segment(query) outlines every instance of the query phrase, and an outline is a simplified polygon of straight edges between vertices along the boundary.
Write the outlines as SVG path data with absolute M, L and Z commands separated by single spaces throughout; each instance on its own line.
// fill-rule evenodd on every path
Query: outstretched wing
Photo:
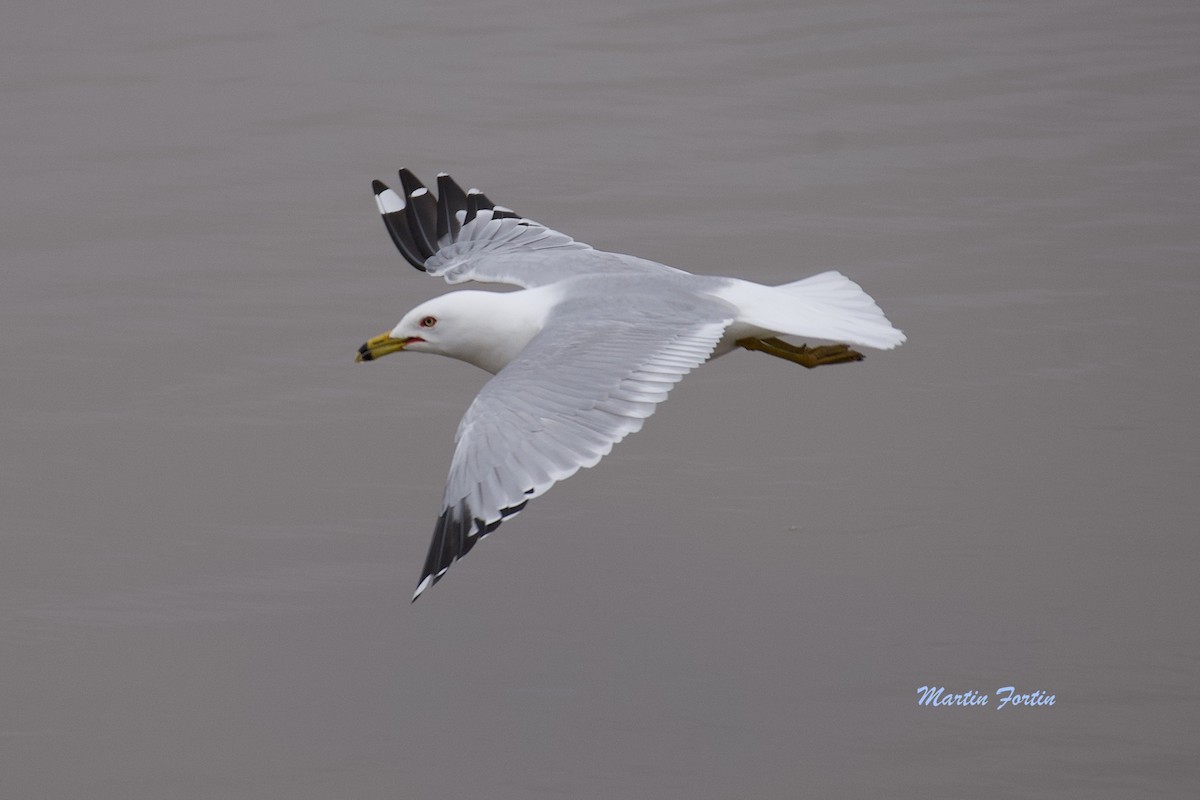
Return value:
M 459 427 L 441 515 L 437 523 L 424 569 L 413 600 L 443 576 L 453 562 L 467 553 L 475 543 L 556 483 L 599 461 L 620 440 L 639 429 L 677 381 L 709 358 L 732 319 L 731 308 L 720 301 L 690 297 L 606 297 L 565 301 L 524 351 L 486 384 L 467 411 Z
M 509 284 L 529 288 L 581 274 L 607 272 L 678 272 L 672 268 L 639 258 L 600 251 L 494 203 L 476 189 L 465 191 L 448 175 L 442 172 L 437 178 L 438 194 L 437 198 L 409 170 L 398 171 L 402 186 L 399 192 L 378 181 L 372 182 L 378 207 L 391 238 L 405 259 L 416 268 L 454 284 L 469 281 Z

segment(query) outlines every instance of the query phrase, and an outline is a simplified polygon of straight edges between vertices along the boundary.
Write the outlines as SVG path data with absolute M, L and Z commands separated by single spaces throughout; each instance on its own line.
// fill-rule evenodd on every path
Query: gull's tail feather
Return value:
M 774 288 L 736 279 L 719 295 L 739 308 L 739 322 L 779 334 L 823 339 L 890 350 L 906 341 L 905 335 L 891 324 L 877 304 L 858 284 L 836 271 L 828 271 Z

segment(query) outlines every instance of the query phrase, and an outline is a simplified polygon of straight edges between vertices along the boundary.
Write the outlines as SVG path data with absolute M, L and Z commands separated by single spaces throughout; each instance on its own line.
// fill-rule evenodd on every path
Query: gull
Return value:
M 401 351 L 438 354 L 470 363 L 492 374 L 461 419 L 439 518 L 413 600 L 442 579 L 451 565 L 555 483 L 596 464 L 626 435 L 637 431 L 683 376 L 707 361 L 739 348 L 758 351 L 810 368 L 863 360 L 850 344 L 888 350 L 906 341 L 862 287 L 834 270 L 775 287 L 736 278 L 697 275 L 641 258 L 597 250 L 493 202 L 475 188 L 465 192 L 447 173 L 437 175 L 437 197 L 409 171 L 399 170 L 401 192 L 374 180 L 375 200 L 393 242 L 412 267 L 455 284 L 470 281 L 517 286 L 518 291 L 455 290 L 409 310 L 395 327 L 360 346 L 356 361 L 370 361 Z M 780 335 L 837 342 L 818 346 L 787 343 Z

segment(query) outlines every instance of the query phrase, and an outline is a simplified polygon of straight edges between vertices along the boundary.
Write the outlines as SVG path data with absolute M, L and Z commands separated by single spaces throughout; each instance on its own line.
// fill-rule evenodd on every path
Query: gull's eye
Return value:
M 431 328 L 435 326 L 437 322 L 436 318 L 432 316 L 427 316 L 422 318 L 419 324 L 423 328 Z

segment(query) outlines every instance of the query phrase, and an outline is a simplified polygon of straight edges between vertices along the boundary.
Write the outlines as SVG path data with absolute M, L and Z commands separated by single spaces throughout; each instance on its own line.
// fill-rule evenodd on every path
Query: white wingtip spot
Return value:
M 418 597 L 432 584 L 433 576 L 428 576 L 423 579 L 415 591 L 413 597 L 413 601 Z
M 416 197 L 425 195 L 429 193 L 429 191 L 427 187 L 422 187 L 417 189 L 410 193 L 410 197 Z
M 404 210 L 405 206 L 404 200 L 394 190 L 388 189 L 376 196 L 377 205 L 381 214 L 391 213 Z

